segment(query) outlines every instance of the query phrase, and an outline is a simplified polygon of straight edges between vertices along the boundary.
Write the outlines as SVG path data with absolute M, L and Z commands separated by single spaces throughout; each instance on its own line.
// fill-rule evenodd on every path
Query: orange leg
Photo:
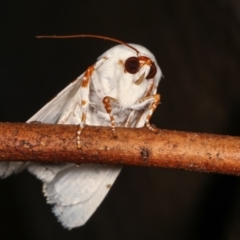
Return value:
M 147 128 L 152 131 L 156 133 L 157 133 L 157 129 L 150 124 L 149 121 L 153 113 L 158 105 L 160 101 L 160 95 L 158 94 L 156 94 L 150 97 L 153 97 L 154 101 L 150 104 L 149 109 L 148 115 L 147 115 L 145 123 Z
M 90 80 L 92 75 L 94 71 L 95 70 L 93 66 L 90 66 L 86 71 L 84 74 L 81 84 L 81 92 L 82 102 L 81 100 L 82 113 L 81 120 L 77 134 L 76 141 L 77 139 L 77 146 L 80 150 L 81 146 L 81 143 L 80 136 L 84 127 L 86 122 L 87 110 L 89 102 L 88 95 L 89 97 Z
M 105 109 L 106 111 L 109 115 L 111 124 L 111 128 L 114 138 L 117 138 L 117 136 L 115 124 L 114 118 L 112 114 L 112 111 L 111 102 L 116 102 L 117 104 L 117 100 L 111 97 L 107 96 L 105 97 L 104 97 L 102 101 Z

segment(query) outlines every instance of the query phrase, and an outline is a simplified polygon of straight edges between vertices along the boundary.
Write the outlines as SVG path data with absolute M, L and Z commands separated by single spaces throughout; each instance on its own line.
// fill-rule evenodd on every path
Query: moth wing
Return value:
M 29 167 L 29 171 L 34 174 L 44 182 L 43 189 L 44 194 L 47 199 L 47 202 L 53 205 L 53 212 L 64 227 L 69 229 L 83 225 L 84 225 L 101 203 L 113 184 L 121 170 L 121 167 L 115 166 L 110 166 L 87 164 L 83 164 L 78 167 L 73 164 L 51 165 L 45 164 L 31 164 Z
M 45 123 L 57 123 L 60 117 L 63 113 L 66 108 L 67 104 L 73 103 L 68 101 L 81 95 L 76 93 L 79 91 L 82 79 L 82 74 L 81 76 L 76 79 L 78 80 L 76 80 L 70 84 L 64 89 L 54 98 L 41 109 L 33 116 L 27 121 L 28 123 L 33 121 L 37 121 Z M 9 176 L 14 173 L 17 173 L 25 169 L 28 164 L 29 163 L 17 162 L 0 162 L 0 176 L 1 178 L 5 178 Z M 73 118 L 71 123 L 74 124 Z M 79 108 L 77 108 L 76 111 L 79 111 Z M 78 124 L 79 120 L 78 121 L 76 124 Z
M 89 218 L 100 204 L 108 192 L 121 170 L 122 167 L 97 165 L 83 164 L 78 167 L 73 164 L 45 164 L 31 163 L 27 169 L 38 178 L 44 182 L 44 194 L 47 198 L 48 203 L 53 204 L 53 211 L 63 226 L 69 229 L 83 225 Z M 31 118 L 27 122 L 38 121 L 45 123 L 80 124 L 82 111 L 81 110 L 81 101 L 80 86 L 81 76 L 78 80 L 68 86 Z
M 19 162 L 0 162 L 0 178 L 5 178 L 9 176 L 14 173 L 16 174 L 17 173 L 23 170 L 27 165 L 27 163 Z
M 38 121 L 44 123 L 50 123 L 55 124 L 53 123 L 72 124 L 80 124 L 81 116 L 82 112 L 80 102 L 81 104 L 81 99 L 80 90 L 82 78 L 83 74 L 70 84 L 64 89 L 54 98 L 42 108 L 34 115 L 27 121 L 29 123 L 33 121 Z M 38 178 L 44 182 L 48 182 L 52 181 L 57 174 L 67 168 L 74 164 L 45 164 L 31 163 L 27 169 Z
M 108 166 L 103 166 L 88 164 L 83 164 L 78 167 L 72 166 L 58 173 L 54 179 L 54 180 L 49 183 L 45 183 L 43 189 L 44 193 L 47 198 L 48 203 L 54 204 L 53 211 L 63 225 L 65 227 L 69 229 L 83 225 L 87 221 L 97 208 L 108 192 L 118 175 L 122 167 Z
M 74 98 L 79 98 L 80 96 L 79 92 L 81 85 L 83 73 L 82 75 L 78 77 L 75 81 L 71 83 L 59 93 L 58 93 L 56 97 L 55 97 L 43 107 L 27 121 L 29 123 L 34 121 L 38 121 L 44 123 L 53 123 L 51 124 L 58 123 L 58 122 L 64 111 L 69 110 L 65 108 L 71 101 L 72 103 Z M 71 121 L 68 123 L 71 124 Z
M 50 183 L 55 177 L 58 173 L 72 166 L 74 164 L 60 164 L 42 163 L 30 163 L 28 167 L 29 172 L 30 172 L 36 176 L 37 178 L 41 180 L 45 183 Z

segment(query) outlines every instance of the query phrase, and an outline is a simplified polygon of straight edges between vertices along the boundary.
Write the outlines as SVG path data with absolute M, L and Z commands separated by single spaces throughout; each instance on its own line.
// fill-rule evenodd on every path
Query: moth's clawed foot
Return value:
M 146 127 L 151 131 L 157 134 L 158 132 L 159 134 L 159 131 L 156 127 L 156 126 L 152 124 L 146 123 Z

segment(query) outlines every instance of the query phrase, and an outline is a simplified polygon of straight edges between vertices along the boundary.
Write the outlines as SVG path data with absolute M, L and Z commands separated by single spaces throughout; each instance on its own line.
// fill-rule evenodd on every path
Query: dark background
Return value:
M 156 57 L 164 75 L 159 87 L 159 92 L 162 96 L 162 102 L 151 121 L 160 128 L 187 131 L 234 135 L 240 135 L 240 4 L 239 0 L 182 0 L 112 1 L 108 0 L 96 1 L 36 1 L 10 1 L 1 2 L 0 15 L 1 32 L 0 71 L 0 121 L 17 122 L 24 122 L 62 89 L 85 70 L 101 54 L 115 44 L 111 42 L 94 39 L 53 40 L 35 39 L 36 35 L 50 35 L 90 33 L 114 37 L 127 42 L 142 44 L 151 50 Z M 172 240 L 211 239 L 240 239 L 240 178 L 232 176 L 191 172 L 179 170 L 130 167 L 125 167 L 107 197 L 85 226 L 70 231 L 63 229 L 51 212 L 51 207 L 46 202 L 41 191 L 42 184 L 26 171 L 22 173 L 0 181 L 0 240 L 17 239 L 138 239 L 168 239 Z

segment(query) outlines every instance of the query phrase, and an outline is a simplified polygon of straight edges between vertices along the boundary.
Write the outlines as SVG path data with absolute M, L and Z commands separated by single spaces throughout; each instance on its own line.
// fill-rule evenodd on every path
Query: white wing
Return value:
M 27 121 L 28 123 L 34 121 L 38 121 L 46 123 L 57 123 L 66 106 L 71 100 L 73 96 L 77 96 L 77 94 L 76 94 L 79 89 L 82 77 L 81 75 L 77 80 L 70 84 L 64 89 L 51 101 L 47 104 L 33 116 Z M 23 170 L 28 164 L 29 163 L 17 162 L 0 162 L 0 178 L 4 178 L 14 173 L 17 173 Z
M 28 170 L 38 178 L 44 182 L 43 189 L 44 194 L 47 198 L 47 202 L 54 205 L 53 207 L 53 211 L 63 226 L 69 229 L 83 225 L 91 216 L 100 204 L 110 189 L 121 170 L 121 167 L 115 166 L 110 166 L 83 164 L 78 167 L 73 164 L 47 164 L 29 163 Z M 69 116 L 65 122 L 67 124 L 79 124 L 81 117 L 81 107 L 79 104 L 81 101 L 81 96 L 79 92 L 81 81 L 81 75 L 77 80 L 69 85 L 58 94 L 53 100 L 48 103 L 26 122 L 37 121 L 45 123 L 57 123 L 65 115 Z M 22 170 L 26 165 L 26 163 L 16 162 L 2 162 L 0 165 L 0 176 L 5 177 Z M 145 119 L 148 112 L 145 108 L 140 115 L 140 111 L 136 111 L 133 117 L 137 119 L 135 122 L 135 127 L 143 127 L 145 123 Z
M 0 162 L 0 178 L 5 178 L 9 176 L 14 173 L 17 173 L 23 170 L 27 165 L 27 163 L 19 162 Z
M 114 182 L 119 173 L 121 168 L 113 166 L 103 166 L 84 164 L 77 168 L 73 166 L 57 174 L 53 181 L 44 185 L 44 193 L 47 198 L 48 202 L 54 204 L 53 212 L 57 216 L 64 226 L 70 229 L 74 227 L 80 226 L 84 224 L 94 212 L 104 198 L 107 193 Z
M 118 175 L 122 167 L 83 164 L 78 167 L 73 164 L 29 164 L 28 170 L 44 182 L 43 188 L 44 194 L 47 198 L 48 203 L 53 204 L 53 211 L 63 225 L 65 227 L 69 229 L 83 225 L 90 217 L 105 197 Z M 55 97 L 52 101 L 47 104 L 38 112 L 27 122 L 38 121 L 46 123 L 57 123 L 66 118 L 65 124 L 80 124 L 81 114 L 81 96 L 79 92 L 81 80 L 81 75 L 77 80 L 68 86 Z
M 82 74 L 81 76 L 76 79 L 78 80 L 76 80 L 70 84 L 59 93 L 58 93 L 56 97 L 54 98 L 42 108 L 34 115 L 27 121 L 28 123 L 34 121 L 39 121 L 45 123 L 57 123 L 63 112 L 67 110 L 66 107 L 68 104 L 73 102 L 73 98 L 76 97 L 80 99 L 80 95 L 79 92 L 80 86 L 82 79 Z M 71 124 L 71 122 L 68 123 Z

